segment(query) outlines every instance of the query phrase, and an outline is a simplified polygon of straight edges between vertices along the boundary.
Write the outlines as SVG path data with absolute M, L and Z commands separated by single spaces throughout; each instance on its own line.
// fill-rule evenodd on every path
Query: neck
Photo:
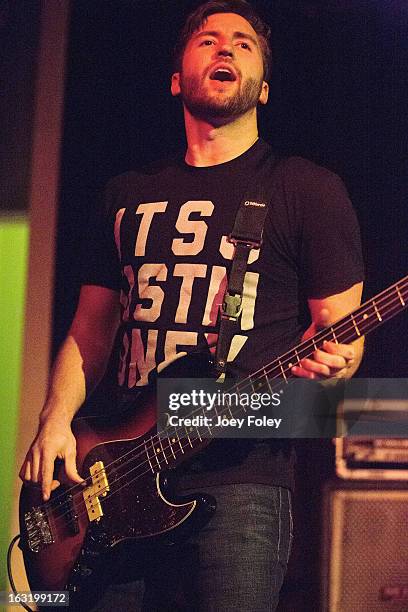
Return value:
M 246 151 L 255 143 L 258 138 L 257 120 L 256 109 L 253 109 L 244 115 L 230 122 L 220 124 L 193 117 L 185 107 L 184 113 L 187 143 L 188 147 L 185 158 L 186 163 L 193 166 L 202 167 L 216 165 L 232 160 Z

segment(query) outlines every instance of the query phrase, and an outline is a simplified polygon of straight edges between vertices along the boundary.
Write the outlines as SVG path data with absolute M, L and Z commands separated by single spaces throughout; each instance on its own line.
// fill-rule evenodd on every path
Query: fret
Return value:
M 159 435 L 157 435 L 158 439 L 160 444 L 161 450 L 163 454 L 166 464 L 168 464 L 168 461 L 163 447 L 161 439 Z
M 184 453 L 185 455 L 183 447 L 180 440 L 177 429 L 175 431 L 177 438 L 178 444 L 179 442 L 180 449 L 183 455 Z
M 192 440 L 195 441 L 198 439 L 193 437 L 194 431 L 197 431 L 197 426 L 191 426 L 188 428 L 188 432 L 189 430 L 191 437 L 192 435 Z
M 235 405 L 235 410 L 238 410 L 238 406 L 240 406 L 241 398 L 241 389 L 237 386 L 239 385 L 234 385 L 234 387 L 230 390 L 234 393 L 233 389 L 237 390 L 236 391 L 237 401 Z M 227 405 L 227 412 L 229 412 L 231 416 L 231 418 L 235 418 L 231 411 L 231 405 L 228 399 L 225 405 L 223 402 L 223 406 Z M 254 388 L 251 380 L 249 376 L 248 378 L 251 384 L 252 390 L 254 390 Z M 239 382 L 241 383 L 245 382 L 243 380 Z M 231 403 L 233 401 L 232 397 L 231 399 Z M 223 413 L 221 413 L 221 416 L 223 416 Z
M 272 394 L 272 388 L 271 388 L 269 379 L 267 375 L 266 370 L 267 369 L 263 368 L 265 380 L 266 380 L 268 388 L 270 393 Z
M 285 371 L 281 362 L 281 360 L 278 360 L 279 365 L 283 376 L 285 381 L 286 382 L 288 381 L 287 377 L 285 373 Z
M 372 300 L 372 301 L 374 308 L 376 314 L 379 321 L 382 322 L 382 318 L 380 314 L 376 304 L 374 300 Z
M 237 384 L 228 391 L 231 393 L 236 393 L 238 400 L 239 402 L 240 400 L 241 392 Z M 247 412 L 246 408 L 244 406 L 240 406 L 240 409 L 244 410 L 244 412 Z M 228 403 L 230 414 L 231 414 L 230 406 Z M 236 391 L 233 390 L 235 389 Z M 241 382 L 243 382 L 242 380 Z
M 255 385 L 254 391 L 257 390 L 259 390 L 263 388 L 265 384 L 261 379 L 263 377 L 259 377 Z M 266 375 L 264 375 L 264 379 L 265 377 L 267 384 L 268 382 Z
M 198 436 L 200 442 L 202 442 L 202 440 L 198 427 L 196 427 L 196 429 Z M 204 419 L 206 416 L 205 410 L 203 407 L 202 412 Z
M 176 456 L 173 449 L 173 443 L 176 443 L 176 439 L 174 438 L 170 439 L 168 436 L 167 438 L 169 442 L 169 447 L 173 456 L 174 459 L 176 459 Z
M 315 350 L 319 349 L 318 348 L 314 339 L 315 338 L 310 339 L 312 340 L 312 344 L 313 344 Z
M 188 441 L 191 447 L 192 449 L 193 447 L 193 445 L 190 439 L 188 431 L 185 425 L 184 428 L 184 429 L 186 433 Z
M 398 296 L 403 307 L 404 306 L 405 308 L 405 304 L 406 305 L 399 288 L 397 284 L 396 288 Z
M 360 336 L 361 336 L 361 333 L 357 325 L 353 315 L 351 313 L 350 317 L 351 315 L 352 322 L 356 331 L 357 335 Z
M 210 410 L 207 411 L 206 408 L 202 407 L 202 411 L 204 416 L 206 416 L 208 412 L 208 414 L 212 414 L 212 410 L 214 411 L 217 416 L 218 416 L 218 414 L 216 402 L 214 402 L 214 403 Z M 220 400 L 220 396 L 218 396 L 218 403 Z
M 237 398 L 237 404 L 239 404 L 241 397 L 241 390 L 239 386 L 237 385 L 234 386 L 234 387 Z M 243 383 L 245 381 L 240 381 L 241 384 L 241 382 Z M 228 404 L 229 406 L 229 401 Z
M 300 358 L 296 349 L 294 349 L 294 352 L 296 356 L 298 362 L 298 366 L 301 367 L 300 360 Z M 289 363 L 290 367 L 292 366 Z
M 219 414 L 215 405 L 215 403 L 212 409 L 214 410 L 216 416 L 217 416 L 218 418 Z
M 337 338 L 333 327 L 329 328 L 331 329 L 332 335 L 336 344 L 340 344 L 339 343 Z
M 368 314 L 366 313 L 362 314 L 361 312 L 356 312 L 354 318 L 357 326 L 362 336 L 367 328 L 368 327 L 364 325 L 364 323 L 368 318 Z
M 151 439 L 151 445 L 153 452 L 155 458 L 159 469 L 161 469 L 161 465 L 159 460 L 157 454 L 155 446 L 153 442 L 153 439 Z
M 151 470 L 154 475 L 155 473 L 155 472 L 151 463 L 148 450 L 146 443 L 147 442 L 144 442 L 145 450 L 149 465 L 150 465 Z
M 248 406 L 246 406 L 242 405 L 241 401 L 239 403 L 239 409 L 244 411 L 245 414 L 247 411 Z M 239 395 L 239 400 L 241 400 L 241 395 L 240 397 Z M 237 408 L 238 410 L 238 405 Z

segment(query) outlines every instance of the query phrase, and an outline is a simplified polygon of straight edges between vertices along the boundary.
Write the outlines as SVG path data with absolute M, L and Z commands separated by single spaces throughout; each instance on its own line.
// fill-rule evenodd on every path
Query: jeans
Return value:
M 175 611 L 184 612 L 271 612 L 276 609 L 291 549 L 293 534 L 291 492 L 286 488 L 263 485 L 243 484 L 231 484 L 206 487 L 205 491 L 217 499 L 217 510 L 207 525 L 186 543 L 170 547 L 162 557 L 154 559 L 146 570 L 145 580 L 111 587 L 94 612 L 104 612 L 108 610 L 155 612 Z

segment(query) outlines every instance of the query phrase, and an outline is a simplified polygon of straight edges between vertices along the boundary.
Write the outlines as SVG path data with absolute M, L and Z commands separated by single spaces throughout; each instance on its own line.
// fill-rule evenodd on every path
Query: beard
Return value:
M 258 81 L 252 78 L 248 78 L 243 85 L 233 94 L 226 96 L 225 94 L 212 96 L 206 93 L 199 78 L 195 76 L 185 77 L 181 76 L 181 80 L 180 84 L 181 92 L 181 98 L 185 106 L 193 116 L 203 119 L 232 119 L 243 115 L 257 106 L 262 89 L 262 85 L 263 81 Z

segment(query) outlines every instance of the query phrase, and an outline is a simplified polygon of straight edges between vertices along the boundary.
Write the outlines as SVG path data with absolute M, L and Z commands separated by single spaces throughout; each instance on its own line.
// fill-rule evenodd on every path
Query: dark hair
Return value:
M 174 68 L 178 73 L 181 68 L 184 51 L 192 34 L 198 30 L 205 22 L 210 15 L 220 13 L 234 13 L 239 15 L 246 19 L 252 26 L 259 38 L 263 62 L 265 80 L 269 79 L 271 68 L 271 51 L 269 40 L 271 31 L 269 27 L 261 18 L 252 6 L 245 0 L 210 0 L 201 5 L 188 16 L 180 32 L 174 51 Z

